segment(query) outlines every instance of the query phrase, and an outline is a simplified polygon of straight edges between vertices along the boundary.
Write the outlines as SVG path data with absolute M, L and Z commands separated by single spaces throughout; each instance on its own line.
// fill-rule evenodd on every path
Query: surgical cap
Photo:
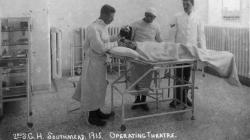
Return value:
M 157 16 L 157 12 L 155 8 L 149 7 L 151 8 L 147 8 L 145 12 L 146 13 L 150 13 L 154 15 L 155 16 Z

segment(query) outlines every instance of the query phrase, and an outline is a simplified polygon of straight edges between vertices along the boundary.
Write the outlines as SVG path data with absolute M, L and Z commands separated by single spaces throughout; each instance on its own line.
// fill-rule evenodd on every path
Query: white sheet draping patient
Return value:
M 217 51 L 205 49 L 201 49 L 194 46 L 188 45 L 184 45 L 176 43 L 168 42 L 160 42 L 162 43 L 154 42 L 137 42 L 137 47 L 136 51 L 133 50 L 128 48 L 118 47 L 114 48 L 110 51 L 112 54 L 133 57 L 136 59 L 142 59 L 146 61 L 154 61 L 152 62 L 161 61 L 167 61 L 185 59 L 190 59 L 195 58 L 202 62 L 206 63 L 206 64 L 220 74 L 220 76 L 224 77 L 230 84 L 239 86 L 240 84 L 236 65 L 234 56 L 232 53 L 224 51 Z

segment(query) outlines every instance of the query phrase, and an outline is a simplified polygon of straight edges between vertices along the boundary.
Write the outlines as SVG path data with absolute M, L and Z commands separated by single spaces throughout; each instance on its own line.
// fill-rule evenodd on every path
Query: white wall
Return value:
M 208 0 L 195 0 L 195 10 L 199 13 L 198 16 L 199 14 L 199 19 L 202 20 L 202 21 L 204 24 L 208 23 Z
M 183 10 L 181 0 L 0 0 L 0 8 L 2 11 L 2 17 L 31 16 L 33 20 L 33 30 L 32 34 L 33 38 L 32 44 L 32 48 L 35 53 L 32 59 L 33 68 L 32 77 L 34 86 L 38 89 L 45 89 L 49 87 L 50 83 L 51 68 L 50 63 L 50 49 L 49 42 L 50 40 L 49 35 L 50 27 L 56 27 L 61 29 L 63 33 L 63 50 L 62 52 L 63 62 L 62 66 L 64 75 L 68 74 L 70 69 L 70 44 L 74 43 L 73 37 L 75 30 L 81 27 L 85 27 L 98 18 L 101 6 L 104 4 L 109 4 L 115 7 L 117 12 L 116 11 L 115 19 L 112 25 L 117 26 L 128 24 L 137 20 L 143 18 L 146 7 L 155 7 L 158 11 L 158 16 L 156 20 L 160 23 L 162 31 L 162 37 L 166 40 L 171 40 L 172 38 L 169 34 L 170 30 L 169 25 L 172 21 L 175 14 Z M 206 4 L 207 0 L 195 0 L 195 7 L 200 14 L 201 19 L 205 22 L 207 21 L 207 14 L 208 8 Z
M 49 0 L 49 16 L 50 26 L 59 27 L 63 32 L 63 68 L 64 74 L 68 74 L 70 67 L 70 53 L 69 55 L 70 47 L 70 43 L 74 43 L 73 38 L 74 30 L 80 27 L 85 27 L 98 18 L 101 6 L 105 4 L 109 4 L 115 7 L 117 12 L 116 13 L 114 21 L 111 25 L 118 26 L 128 24 L 135 21 L 143 18 L 146 7 L 155 7 L 158 11 L 158 17 L 157 19 L 161 26 L 162 30 L 162 35 L 165 40 L 169 39 L 168 32 L 170 23 L 173 19 L 173 15 L 178 11 L 182 10 L 181 0 L 100 0 L 73 0 L 75 1 L 69 0 Z
M 208 14 L 209 12 L 208 19 L 208 23 L 213 25 L 228 26 L 249 26 L 250 20 L 250 16 L 249 18 L 250 12 L 250 4 L 249 0 L 241 0 L 241 16 L 240 21 L 236 22 L 231 22 L 224 20 L 223 21 L 222 14 L 222 0 L 207 0 L 209 1 L 208 5 L 209 7 Z
M 2 17 L 24 17 L 28 16 L 32 18 L 32 52 L 32 79 L 33 85 L 35 90 L 42 89 L 47 89 L 50 85 L 50 65 L 49 34 L 48 15 L 47 0 L 0 0 L 0 8 L 2 12 Z

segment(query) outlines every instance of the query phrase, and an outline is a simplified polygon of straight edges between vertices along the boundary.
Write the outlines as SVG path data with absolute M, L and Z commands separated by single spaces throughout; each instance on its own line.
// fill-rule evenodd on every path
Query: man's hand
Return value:
M 137 46 L 136 42 L 131 41 L 124 38 L 120 39 L 118 42 L 118 46 L 126 47 L 131 49 L 136 50 Z

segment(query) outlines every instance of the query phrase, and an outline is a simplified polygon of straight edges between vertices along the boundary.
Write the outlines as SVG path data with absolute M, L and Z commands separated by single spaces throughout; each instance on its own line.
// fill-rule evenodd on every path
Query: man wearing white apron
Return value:
M 172 27 L 175 31 L 175 41 L 176 43 L 180 43 L 186 45 L 190 45 L 198 47 L 204 49 L 206 49 L 206 44 L 205 39 L 204 28 L 200 22 L 199 21 L 196 14 L 193 10 L 194 2 L 194 0 L 182 0 L 183 4 L 184 11 L 180 13 L 175 16 L 175 23 L 171 24 L 171 29 Z M 191 68 L 177 68 L 176 71 L 176 75 L 178 78 L 182 78 L 186 81 L 189 81 L 191 72 Z M 176 88 L 176 98 L 180 100 L 181 102 L 181 93 L 183 98 L 182 97 L 184 103 L 184 97 L 186 97 L 189 89 L 185 89 L 181 90 L 181 88 Z M 188 97 L 186 102 L 188 106 L 192 106 L 192 104 Z M 176 103 L 172 102 L 168 105 L 170 105 L 170 107 L 175 107 L 175 104 Z M 182 84 L 181 82 L 177 80 L 175 85 L 178 85 Z M 177 102 L 177 106 L 181 103 Z M 183 75 L 182 76 L 182 71 L 183 71 Z
M 156 17 L 156 10 L 153 8 L 147 8 L 145 12 L 145 17 L 131 24 L 132 30 L 132 40 L 138 42 L 151 41 L 162 42 L 161 36 L 160 33 L 160 28 L 159 24 L 154 21 Z M 133 69 L 132 73 L 131 74 L 131 81 L 135 81 L 141 76 L 148 70 L 150 69 L 151 65 L 145 65 L 136 63 L 132 63 Z M 136 85 L 136 89 L 138 90 L 141 88 L 149 88 L 150 85 L 152 80 L 152 73 L 150 73 L 144 78 Z M 136 96 L 135 103 L 141 103 L 146 101 L 146 96 L 144 96 L 148 93 L 141 93 L 141 95 Z M 141 108 L 146 111 L 150 110 L 148 109 L 150 108 L 146 105 L 148 104 L 142 104 L 140 105 L 133 105 L 132 108 L 133 109 Z
M 108 119 L 112 113 L 108 114 L 105 114 L 99 109 L 105 105 L 106 87 L 107 89 L 106 72 L 107 68 L 106 63 L 106 54 L 109 50 L 117 45 L 116 41 L 112 45 L 111 41 L 117 40 L 115 38 L 111 39 L 108 34 L 107 25 L 111 23 L 113 20 L 115 12 L 114 8 L 108 5 L 104 5 L 101 9 L 100 17 L 86 28 L 86 39 L 84 45 L 84 49 L 86 53 L 85 61 L 84 59 L 83 64 L 83 69 L 81 78 L 77 86 L 77 88 L 73 97 L 76 100 L 81 102 L 81 110 L 89 113 L 88 119 L 88 123 L 93 125 L 100 126 L 105 126 L 106 122 L 105 119 Z

